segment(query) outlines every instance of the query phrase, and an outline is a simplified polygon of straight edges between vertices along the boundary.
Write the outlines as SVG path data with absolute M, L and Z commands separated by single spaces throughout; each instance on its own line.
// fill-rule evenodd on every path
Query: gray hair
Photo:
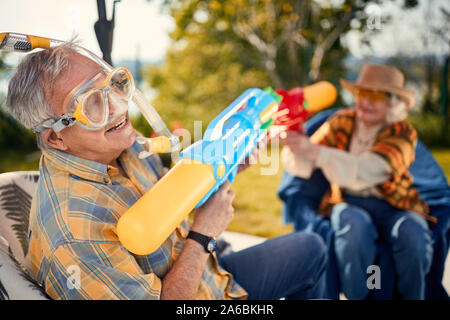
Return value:
M 387 112 L 386 117 L 386 122 L 389 124 L 405 120 L 406 119 L 408 115 L 408 111 L 407 104 L 404 100 L 397 96 L 398 95 L 393 94 L 391 98 L 390 105 L 390 107 Z
M 69 66 L 69 55 L 76 53 L 76 40 L 74 38 L 56 47 L 51 48 L 28 54 L 21 62 L 9 83 L 6 105 L 9 111 L 21 124 L 30 129 L 48 119 L 57 117 L 48 101 L 49 97 L 53 95 L 54 86 L 53 85 L 60 75 Z M 48 148 L 47 144 L 43 140 L 42 133 L 36 133 L 37 145 L 41 150 Z

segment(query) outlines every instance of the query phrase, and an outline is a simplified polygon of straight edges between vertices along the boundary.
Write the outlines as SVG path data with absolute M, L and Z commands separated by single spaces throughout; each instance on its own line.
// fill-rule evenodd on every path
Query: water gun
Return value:
M 253 88 L 247 90 L 234 101 L 211 122 L 205 132 L 203 139 L 196 142 L 180 153 L 179 160 L 173 168 L 120 217 L 117 226 L 117 232 L 119 239 L 124 247 L 131 252 L 138 255 L 145 255 L 156 251 L 193 209 L 203 204 L 226 181 L 233 182 L 237 173 L 238 166 L 267 135 L 267 130 L 273 122 L 272 116 L 277 112 L 281 97 L 270 88 L 262 89 Z
M 283 131 L 291 130 L 298 131 L 303 131 L 302 126 L 310 116 L 323 109 L 330 106 L 336 101 L 337 95 L 337 89 L 329 82 L 325 81 L 321 81 L 303 88 L 299 87 L 294 87 L 288 91 L 281 89 L 275 90 L 277 94 L 281 95 L 283 99 L 276 114 L 274 116 L 274 127 L 282 128 Z

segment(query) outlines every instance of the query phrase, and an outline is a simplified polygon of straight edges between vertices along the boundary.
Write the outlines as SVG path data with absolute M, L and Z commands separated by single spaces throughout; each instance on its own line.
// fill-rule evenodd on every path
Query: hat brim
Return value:
M 406 102 L 409 111 L 414 105 L 415 101 L 415 94 L 412 90 L 403 87 L 399 88 L 399 87 L 386 86 L 382 84 L 378 83 L 361 83 L 351 82 L 344 79 L 340 79 L 340 83 L 342 87 L 350 92 L 354 95 L 356 89 L 361 89 L 382 91 L 392 93 L 398 96 Z

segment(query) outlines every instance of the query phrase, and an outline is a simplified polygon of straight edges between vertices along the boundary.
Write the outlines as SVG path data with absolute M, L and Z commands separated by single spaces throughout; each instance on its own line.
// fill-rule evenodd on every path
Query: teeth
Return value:
M 112 130 L 115 130 L 120 128 L 124 126 L 126 122 L 126 117 L 125 117 L 113 127 Z
M 115 127 L 117 129 L 121 127 L 125 124 L 125 120 L 123 120 L 120 124 Z

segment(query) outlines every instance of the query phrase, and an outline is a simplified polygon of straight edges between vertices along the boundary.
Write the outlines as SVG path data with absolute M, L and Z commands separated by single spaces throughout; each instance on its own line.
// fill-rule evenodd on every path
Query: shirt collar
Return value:
M 68 172 L 73 175 L 77 176 L 84 179 L 107 184 L 111 184 L 111 180 L 108 174 L 108 170 L 111 166 L 90 160 L 85 159 L 72 155 L 66 153 L 58 150 L 53 149 L 43 150 L 43 155 L 50 164 L 58 169 Z

